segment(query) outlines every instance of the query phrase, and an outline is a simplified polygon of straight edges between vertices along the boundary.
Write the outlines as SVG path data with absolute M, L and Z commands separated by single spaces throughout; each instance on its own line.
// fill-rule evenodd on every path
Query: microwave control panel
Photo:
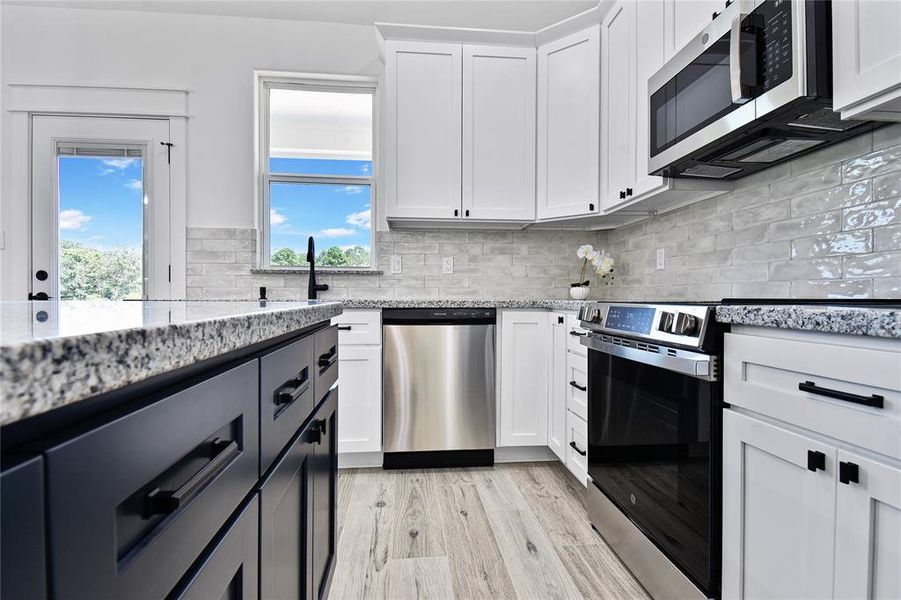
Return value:
M 762 3 L 745 20 L 743 29 L 750 28 L 755 35 L 755 51 L 757 55 L 758 83 L 764 92 L 769 91 L 792 77 L 793 69 L 792 4 L 791 0 L 769 0 Z

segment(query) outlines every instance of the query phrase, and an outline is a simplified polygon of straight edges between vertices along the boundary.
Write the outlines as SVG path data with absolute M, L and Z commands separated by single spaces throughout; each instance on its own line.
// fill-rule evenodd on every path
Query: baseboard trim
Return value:
M 338 453 L 338 469 L 367 468 L 376 467 L 381 468 L 383 464 L 383 452 L 357 452 L 353 453 Z
M 495 463 L 535 462 L 554 461 L 559 461 L 558 457 L 546 446 L 524 446 L 522 447 L 500 447 L 495 449 Z

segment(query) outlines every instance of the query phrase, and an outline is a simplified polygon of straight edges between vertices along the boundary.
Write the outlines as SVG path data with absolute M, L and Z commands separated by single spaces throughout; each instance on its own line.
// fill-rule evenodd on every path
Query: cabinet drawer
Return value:
M 338 333 L 337 326 L 333 325 L 316 333 L 314 339 L 314 396 L 314 406 L 322 399 L 338 378 Z
M 583 485 L 587 485 L 587 453 L 588 449 L 587 438 L 587 422 L 572 412 L 568 412 L 567 417 L 567 455 L 566 466 L 579 480 Z
M 50 551 L 49 570 L 55 597 L 71 599 L 87 598 L 160 598 L 172 590 L 256 482 L 258 475 L 258 365 L 255 359 L 174 394 L 45 451 Z
M 190 574 L 179 585 L 179 589 L 167 597 L 173 600 L 203 600 L 219 598 L 239 598 L 243 600 L 256 600 L 258 596 L 258 556 L 259 502 L 255 494 L 235 520 L 219 535 L 212 548 L 192 569 Z
M 338 337 L 340 345 L 381 345 L 381 310 L 345 310 L 342 314 L 332 319 L 331 324 L 338 326 Z
M 580 344 L 581 340 L 588 332 L 581 327 L 577 314 L 567 314 L 566 322 L 567 328 L 567 347 L 568 351 L 581 356 L 587 356 L 587 347 Z
M 724 355 L 724 401 L 729 403 L 896 458 L 901 457 L 901 352 L 883 349 L 737 334 L 726 334 Z M 878 403 L 880 396 L 882 407 L 864 405 L 860 402 Z
M 567 409 L 571 411 L 583 419 L 587 421 L 587 400 L 588 394 L 587 389 L 588 385 L 587 362 L 587 357 L 578 355 L 567 351 Z
M 314 407 L 314 376 L 313 353 L 314 337 L 309 336 L 268 354 L 260 359 L 260 427 L 261 431 L 260 448 L 260 473 L 264 473 L 272 462 L 311 413 Z

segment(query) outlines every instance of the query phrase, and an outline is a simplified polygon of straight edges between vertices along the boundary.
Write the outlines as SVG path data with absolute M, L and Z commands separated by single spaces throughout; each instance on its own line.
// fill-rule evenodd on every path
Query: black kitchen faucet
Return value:
M 311 235 L 308 239 L 308 245 L 307 260 L 309 264 L 309 268 L 308 299 L 317 299 L 318 293 L 320 291 L 326 291 L 330 287 L 326 284 L 316 284 L 315 261 L 315 250 L 314 239 Z

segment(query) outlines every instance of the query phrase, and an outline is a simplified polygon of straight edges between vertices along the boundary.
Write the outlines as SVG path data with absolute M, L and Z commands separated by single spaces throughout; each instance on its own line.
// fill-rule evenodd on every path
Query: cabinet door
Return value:
M 212 549 L 193 567 L 191 572 L 179 586 L 179 589 L 168 596 L 172 600 L 204 600 L 220 598 L 242 600 L 255 600 L 258 596 L 258 548 L 259 506 L 258 499 L 255 494 L 234 522 L 227 526 L 212 544 Z
M 901 598 L 901 470 L 839 449 L 839 482 L 837 486 L 835 598 Z
M 861 112 L 853 106 L 865 101 L 868 117 L 901 120 L 901 38 L 898 34 L 901 29 L 901 1 L 841 0 L 832 3 L 833 16 L 834 108 L 842 111 L 842 116 L 847 118 Z M 881 100 L 875 97 L 886 94 Z
M 665 7 L 665 12 L 666 29 L 664 39 L 667 52 L 666 59 L 670 58 L 677 53 L 707 25 L 712 21 L 714 12 L 721 12 L 725 7 L 725 2 L 721 0 L 666 0 Z
M 310 549 L 312 554 L 312 600 L 326 600 L 334 568 L 337 542 L 337 462 L 338 440 L 338 388 L 334 387 L 329 393 L 314 418 L 314 422 L 318 427 L 318 435 L 315 439 L 313 454 L 314 458 L 311 471 L 312 537 Z
M 637 24 L 635 37 L 636 55 L 635 103 L 636 109 L 635 132 L 635 166 L 634 196 L 641 195 L 665 185 L 665 178 L 648 175 L 650 120 L 648 81 L 665 63 L 664 20 L 664 0 L 643 0 L 635 3 L 636 19 Z
M 39 600 L 47 597 L 45 554 L 44 485 L 44 470 L 41 456 L 18 459 L 16 464 L 5 469 L 0 476 L 0 565 L 0 597 L 27 600 Z
M 359 452 L 377 452 L 381 450 L 382 418 L 382 405 L 381 401 L 382 381 L 381 346 L 341 346 L 339 362 L 342 409 L 342 417 L 338 437 L 338 449 L 340 453 Z
M 508 48 L 492 46 L 463 46 L 463 200 L 464 218 L 488 220 L 511 220 L 532 221 L 535 216 L 535 138 L 536 56 L 534 48 Z
M 538 49 L 537 218 L 542 219 L 590 214 L 597 211 L 599 184 L 600 54 L 600 26 L 598 25 L 542 46 Z
M 546 311 L 502 311 L 501 316 L 501 372 L 500 435 L 498 446 L 547 446 L 548 382 L 548 320 Z
M 550 378 L 550 389 L 548 393 L 549 406 L 548 411 L 548 446 L 565 465 L 566 459 L 566 434 L 567 430 L 566 417 L 566 390 L 567 348 L 566 339 L 567 331 L 565 313 L 550 313 Z
M 827 598 L 832 596 L 834 532 L 836 450 L 832 447 L 750 417 L 726 409 L 724 413 L 723 448 L 723 536 L 722 595 L 723 599 L 788 598 Z M 823 468 L 816 468 L 818 457 Z
M 601 209 L 608 210 L 626 201 L 633 195 L 635 176 L 635 142 L 636 134 L 635 121 L 637 105 L 635 100 L 636 4 L 633 0 L 616 3 L 602 23 L 601 75 L 602 79 L 602 132 Z
M 386 85 L 385 156 L 388 218 L 411 218 L 450 219 L 459 218 L 461 206 L 462 58 L 462 46 L 457 44 L 391 41 L 386 43 Z

